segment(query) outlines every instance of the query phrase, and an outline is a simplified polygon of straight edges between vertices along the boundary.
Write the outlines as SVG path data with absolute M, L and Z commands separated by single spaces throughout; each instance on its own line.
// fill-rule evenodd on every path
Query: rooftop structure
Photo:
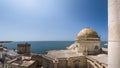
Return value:
M 84 55 L 95 54 L 99 54 L 101 51 L 100 42 L 100 38 L 96 31 L 92 30 L 94 29 L 89 28 L 85 28 L 81 30 L 77 35 L 76 40 L 75 38 L 75 43 L 73 44 L 69 47 L 66 48 L 70 50 L 75 50 L 79 53 L 83 53 Z
M 106 60 L 107 56 L 100 55 L 99 57 L 99 55 L 97 56 L 93 54 L 100 54 L 101 49 L 100 44 L 100 38 L 96 31 L 92 30 L 94 29 L 88 28 L 84 28 L 86 29 L 81 30 L 78 34 L 76 38 L 75 43 L 73 44 L 65 50 L 55 50 L 47 51 L 49 52 L 45 55 L 43 55 L 43 68 L 106 68 L 107 66 L 106 62 L 101 62 L 100 60 L 96 60 L 98 59 L 105 58 Z M 92 56 L 89 56 L 90 55 Z
M 95 38 L 96 39 L 97 37 L 100 41 L 99 37 L 100 38 L 97 33 L 97 32 L 90 28 L 86 28 L 82 30 L 77 34 L 76 40 L 88 38 L 94 39 Z
M 100 54 L 98 55 L 92 55 L 88 56 L 102 63 L 107 64 L 108 64 L 108 55 L 106 54 Z
M 0 46 L 0 52 L 3 52 L 3 48 L 4 48 L 1 44 Z
M 30 49 L 31 45 L 27 43 L 23 44 L 18 44 L 17 48 L 18 46 L 17 51 L 18 49 L 18 54 L 22 54 L 28 56 L 29 56 L 31 52 L 30 53 Z
M 87 68 L 87 60 L 85 56 L 81 54 L 77 54 L 75 51 L 69 50 L 61 50 L 55 51 L 57 50 L 53 51 L 49 51 L 48 54 L 47 54 L 43 56 L 43 68 Z
M 18 56 L 20 55 L 16 52 L 18 51 L 11 50 L 7 50 L 5 53 L 7 57 L 11 58 L 12 59 L 17 57 Z
M 4 68 L 23 68 L 21 67 L 26 68 L 36 68 L 36 64 L 35 60 L 32 60 L 31 57 L 21 56 L 22 57 L 18 57 L 14 59 L 7 62 L 4 66 Z
M 81 54 L 77 54 L 76 51 L 70 50 L 51 50 L 53 51 L 48 51 L 48 52 L 45 56 L 55 59 L 62 58 L 67 58 L 74 57 L 83 56 L 81 52 Z

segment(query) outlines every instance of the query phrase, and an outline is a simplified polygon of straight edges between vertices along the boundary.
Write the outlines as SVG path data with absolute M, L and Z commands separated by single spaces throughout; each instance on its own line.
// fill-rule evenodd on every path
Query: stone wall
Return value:
M 85 55 L 87 54 L 92 55 L 90 54 L 95 54 L 99 53 L 100 49 L 101 49 L 100 45 L 100 41 L 81 41 L 77 43 L 78 47 L 78 51 L 83 53 Z
M 45 58 L 43 58 L 43 68 L 54 68 L 54 64 L 53 61 Z
M 17 46 L 18 54 L 23 54 L 27 56 L 29 56 L 31 52 L 30 49 L 31 45 L 27 43 L 23 44 L 18 44 Z
M 56 59 L 47 58 L 49 57 L 45 58 L 44 56 L 43 63 L 43 68 L 87 68 L 87 60 L 85 56 L 81 56 L 77 57 L 65 58 L 59 58 L 55 60 Z
M 43 59 L 42 55 L 38 55 L 36 54 L 37 55 L 32 55 L 32 59 L 36 61 L 37 63 L 37 67 L 42 67 L 43 63 Z

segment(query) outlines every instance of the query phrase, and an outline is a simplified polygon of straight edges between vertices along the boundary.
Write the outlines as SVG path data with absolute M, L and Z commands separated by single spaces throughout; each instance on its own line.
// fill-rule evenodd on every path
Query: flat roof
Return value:
M 102 63 L 108 64 L 108 55 L 106 54 L 98 54 L 100 55 L 94 55 L 96 56 L 92 55 L 94 56 L 90 55 L 92 56 L 88 56 Z
M 28 67 L 34 63 L 35 61 L 36 60 L 31 60 L 31 57 L 22 56 L 17 58 L 16 58 L 7 62 L 9 64 L 10 64 L 23 67 Z M 17 59 L 20 58 L 22 59 Z
M 55 59 L 60 58 L 68 58 L 73 57 L 84 56 L 80 53 L 76 53 L 76 51 L 74 50 L 50 50 L 52 51 L 48 51 L 48 52 L 45 56 Z

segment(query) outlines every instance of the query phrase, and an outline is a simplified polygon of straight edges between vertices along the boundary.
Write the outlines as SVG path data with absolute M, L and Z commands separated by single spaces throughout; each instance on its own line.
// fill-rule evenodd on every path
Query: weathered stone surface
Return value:
M 108 68 L 120 68 L 120 56 L 119 58 L 120 54 L 120 50 L 119 52 L 120 48 L 120 0 L 108 0 L 108 42 L 109 40 L 108 47 Z

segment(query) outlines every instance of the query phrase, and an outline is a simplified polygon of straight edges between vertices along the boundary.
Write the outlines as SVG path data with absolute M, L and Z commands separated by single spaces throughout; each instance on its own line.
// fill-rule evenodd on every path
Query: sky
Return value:
M 107 41 L 108 39 L 108 26 L 107 7 L 107 0 L 0 0 L 0 40 L 3 41 L 3 40 L 6 41 L 74 41 L 78 32 L 83 29 L 87 27 L 89 27 L 96 31 L 99 35 L 100 36 L 102 41 Z

